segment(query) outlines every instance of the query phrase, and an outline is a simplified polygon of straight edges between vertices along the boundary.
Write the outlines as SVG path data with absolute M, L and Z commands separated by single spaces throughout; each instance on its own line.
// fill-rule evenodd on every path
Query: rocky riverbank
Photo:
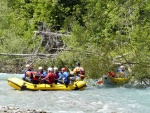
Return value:
M 42 110 L 37 110 L 25 109 L 21 109 L 17 107 L 1 106 L 0 107 L 0 113 L 48 113 L 46 111 Z

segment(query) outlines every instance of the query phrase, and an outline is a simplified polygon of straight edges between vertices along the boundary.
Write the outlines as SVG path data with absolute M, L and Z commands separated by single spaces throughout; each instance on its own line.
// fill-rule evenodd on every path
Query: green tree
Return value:
M 1 4 L 0 23 L 0 28 L 1 44 L 6 46 L 0 46 L 1 52 L 20 53 L 33 53 L 39 44 L 40 38 L 36 38 L 32 37 L 35 30 L 44 31 L 57 31 L 66 33 L 70 32 L 71 36 L 67 37 L 63 37 L 63 40 L 67 46 L 68 51 L 64 51 L 59 53 L 58 62 L 56 58 L 51 64 L 55 66 L 54 61 L 58 64 L 69 67 L 69 68 L 73 68 L 76 61 L 80 61 L 83 66 L 87 70 L 86 74 L 93 78 L 97 78 L 101 76 L 106 73 L 109 68 L 116 68 L 118 65 L 118 63 L 123 64 L 131 68 L 133 72 L 132 75 L 135 75 L 135 78 L 141 81 L 150 76 L 149 70 L 150 52 L 149 53 L 150 47 L 150 30 L 149 25 L 150 15 L 150 1 L 146 0 L 142 1 L 143 0 L 134 0 L 130 1 L 118 0 L 114 1 L 108 0 L 103 1 L 97 0 L 33 0 L 2 0 Z M 46 50 L 45 53 L 49 53 Z

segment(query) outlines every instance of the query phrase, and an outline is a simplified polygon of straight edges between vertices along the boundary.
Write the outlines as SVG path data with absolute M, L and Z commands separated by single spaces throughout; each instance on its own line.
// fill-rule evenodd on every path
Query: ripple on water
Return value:
M 149 97 L 150 88 L 144 89 L 138 89 L 130 88 L 118 87 L 108 88 L 102 87 L 98 88 L 97 86 L 89 86 L 83 91 L 19 91 L 15 90 L 8 85 L 6 81 L 0 81 L 0 105 L 3 106 L 9 106 L 16 107 L 24 109 L 36 109 L 48 111 L 54 113 L 69 113 L 67 112 L 74 113 L 140 113 L 144 111 L 144 113 L 149 113 L 150 109 L 149 107 L 150 105 Z

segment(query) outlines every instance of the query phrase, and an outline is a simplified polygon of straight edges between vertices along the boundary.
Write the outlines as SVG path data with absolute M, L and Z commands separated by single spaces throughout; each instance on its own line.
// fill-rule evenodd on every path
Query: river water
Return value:
M 21 78 L 24 75 L 20 74 L 5 74 L 1 73 L 0 76 L 0 106 L 6 106 L 17 107 L 23 109 L 30 109 L 43 110 L 49 113 L 150 113 L 150 88 L 139 89 L 139 88 L 114 87 L 95 86 L 87 85 L 86 89 L 82 91 L 21 91 L 15 90 L 7 84 L 7 78 L 11 76 L 16 76 Z

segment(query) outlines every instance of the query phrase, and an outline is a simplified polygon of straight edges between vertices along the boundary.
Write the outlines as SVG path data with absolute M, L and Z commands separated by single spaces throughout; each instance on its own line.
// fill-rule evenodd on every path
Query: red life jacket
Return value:
M 47 81 L 51 84 L 54 83 L 55 77 L 53 73 L 51 72 L 50 71 L 46 77 L 45 76 L 46 80 L 49 80 Z
M 107 71 L 107 75 L 113 77 L 115 77 L 115 73 L 113 71 L 109 71 L 108 73 Z
M 80 66 L 80 72 L 78 72 L 82 75 L 85 75 L 85 71 L 82 66 L 81 68 Z
M 33 78 L 31 79 L 37 81 L 39 80 L 39 76 L 38 75 L 37 77 L 38 73 L 34 71 L 32 73 Z

